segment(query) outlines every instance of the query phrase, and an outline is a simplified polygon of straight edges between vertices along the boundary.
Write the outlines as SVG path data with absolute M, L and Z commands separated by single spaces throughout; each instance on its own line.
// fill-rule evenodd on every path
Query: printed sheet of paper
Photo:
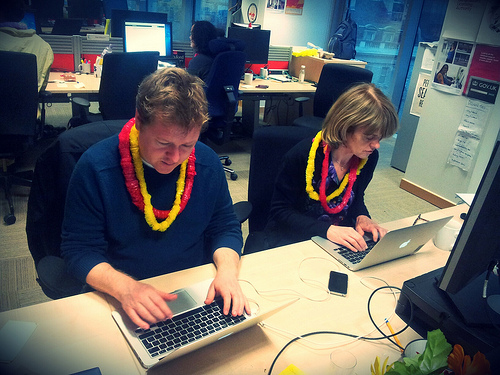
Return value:
M 492 106 L 481 101 L 469 99 L 463 113 L 461 121 L 455 137 L 455 140 L 452 149 L 448 158 L 448 163 L 458 167 L 465 171 L 469 171 L 470 169 L 486 123 Z

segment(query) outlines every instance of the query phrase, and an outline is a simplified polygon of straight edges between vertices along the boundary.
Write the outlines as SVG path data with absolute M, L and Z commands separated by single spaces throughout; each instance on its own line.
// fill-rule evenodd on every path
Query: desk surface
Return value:
M 64 82 L 61 72 L 50 72 L 49 79 L 46 90 L 51 92 L 54 94 L 87 94 L 92 93 L 94 94 L 99 92 L 100 78 L 96 78 L 93 74 L 75 74 L 76 78 L 76 82 Z
M 353 273 L 345 269 L 310 240 L 292 245 L 248 255 L 242 258 L 240 276 L 241 284 L 249 299 L 260 306 L 302 296 L 300 300 L 265 321 L 264 326 L 257 326 L 151 370 L 150 374 L 265 374 L 279 350 L 294 336 L 315 331 L 334 331 L 379 337 L 368 317 L 367 302 L 371 292 L 385 282 L 400 287 L 405 280 L 443 266 L 450 253 L 435 248 L 430 240 L 417 254 Z M 96 367 L 104 374 L 145 374 L 111 317 L 116 301 L 99 293 L 94 292 L 0 313 L 0 328 L 9 320 L 35 321 L 38 327 L 17 358 L 9 365 L 0 364 L 0 371 L 26 369 L 38 374 L 68 374 Z M 376 356 L 390 358 L 390 364 L 401 356 L 399 350 L 387 341 L 360 341 L 336 335 L 321 335 L 294 343 L 283 352 L 273 370 L 273 374 L 278 374 L 292 363 L 308 374 L 328 373 L 330 352 L 336 347 L 343 346 L 355 354 L 358 362 L 356 369 L 357 374 L 367 374 Z M 215 276 L 214 265 L 206 265 L 146 280 L 159 288 L 170 291 Z M 396 298 L 388 293 L 381 293 L 372 299 L 371 313 L 376 322 L 383 323 L 384 318 L 394 316 L 391 322 L 396 331 L 405 325 L 394 313 Z M 326 287 L 330 270 L 339 270 L 349 275 L 349 289 L 347 297 L 330 296 L 315 285 Z M 426 220 L 453 215 L 458 219 L 460 214 L 468 209 L 466 204 L 425 214 Z M 411 225 L 415 216 L 385 224 L 388 229 Z M 399 336 L 403 346 L 419 336 L 409 328 Z M 388 329 L 382 328 L 388 335 Z
M 96 78 L 93 74 L 76 74 L 76 78 L 77 82 L 64 82 L 61 76 L 62 72 L 50 72 L 49 78 L 49 82 L 46 90 L 56 94 L 91 93 L 99 93 L 100 78 Z M 262 79 L 258 78 L 253 81 L 251 85 L 246 85 L 241 81 L 239 89 L 243 94 L 259 94 L 296 93 L 314 93 L 317 88 L 310 83 L 301 84 L 297 82 L 282 82 L 269 79 Z M 267 85 L 269 88 L 257 88 L 258 85 Z M 77 84 L 83 84 L 83 87 Z
M 265 79 L 258 78 L 253 80 L 251 85 L 245 85 L 242 81 L 239 87 L 240 92 L 244 95 L 249 94 L 260 94 L 264 95 L 268 94 L 287 93 L 313 93 L 316 91 L 316 87 L 311 83 L 306 82 L 302 84 L 296 81 L 294 82 L 283 82 L 274 80 L 269 78 Z M 258 88 L 257 85 L 264 85 L 269 86 L 266 88 Z

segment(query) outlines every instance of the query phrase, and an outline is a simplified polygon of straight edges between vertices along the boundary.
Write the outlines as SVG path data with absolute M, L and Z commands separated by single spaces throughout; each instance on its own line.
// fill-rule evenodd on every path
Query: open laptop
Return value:
M 222 300 L 217 300 L 211 305 L 204 304 L 210 284 L 213 280 L 207 280 L 173 292 L 178 296 L 176 300 L 167 303 L 174 314 L 173 318 L 151 326 L 150 330 L 143 330 L 134 325 L 123 310 L 116 310 L 112 312 L 112 316 L 139 360 L 142 366 L 148 369 L 206 346 L 232 334 L 253 326 L 291 304 L 297 300 L 284 302 L 273 308 L 266 311 L 252 311 L 251 315 L 245 314 L 239 317 L 226 316 L 222 315 Z M 218 323 L 210 324 L 218 319 Z
M 373 247 L 363 252 L 354 252 L 327 239 L 317 236 L 311 238 L 314 242 L 350 270 L 355 271 L 416 253 L 424 245 L 437 234 L 437 233 L 453 216 L 444 218 L 399 229 L 388 232 L 382 239 L 375 243 Z

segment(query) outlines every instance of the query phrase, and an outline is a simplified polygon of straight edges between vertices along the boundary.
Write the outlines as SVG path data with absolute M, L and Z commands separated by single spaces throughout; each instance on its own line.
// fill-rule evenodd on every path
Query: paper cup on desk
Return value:
M 244 83 L 247 85 L 251 85 L 253 80 L 253 73 L 245 73 L 244 78 Z
M 433 241 L 435 246 L 443 250 L 450 251 L 453 247 L 462 225 L 463 224 L 453 219 L 452 219 L 437 233 Z

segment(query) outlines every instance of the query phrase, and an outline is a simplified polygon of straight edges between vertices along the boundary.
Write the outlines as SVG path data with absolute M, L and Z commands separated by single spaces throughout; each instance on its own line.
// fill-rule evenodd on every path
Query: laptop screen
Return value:
M 171 23 L 136 22 L 134 21 L 125 21 L 124 30 L 124 35 L 123 39 L 125 52 L 159 51 L 160 57 L 172 56 L 172 34 Z

